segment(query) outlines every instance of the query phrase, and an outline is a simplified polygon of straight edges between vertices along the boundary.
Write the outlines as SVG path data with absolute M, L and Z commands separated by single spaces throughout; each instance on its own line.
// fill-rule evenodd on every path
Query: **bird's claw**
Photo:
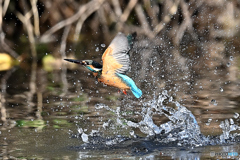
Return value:
M 126 96 L 127 94 L 126 90 L 123 90 L 123 92 Z

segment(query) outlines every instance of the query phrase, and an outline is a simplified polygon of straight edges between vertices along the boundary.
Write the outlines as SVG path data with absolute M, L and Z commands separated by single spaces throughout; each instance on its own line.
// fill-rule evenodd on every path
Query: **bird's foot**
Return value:
M 127 94 L 127 93 L 125 89 L 124 88 L 123 92 L 126 96 Z

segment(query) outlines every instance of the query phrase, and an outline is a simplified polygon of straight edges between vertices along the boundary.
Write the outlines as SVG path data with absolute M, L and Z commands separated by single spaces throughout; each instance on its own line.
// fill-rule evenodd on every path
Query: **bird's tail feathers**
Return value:
M 129 86 L 132 92 L 136 98 L 140 98 L 142 94 L 142 91 L 137 87 L 135 83 L 131 78 L 127 76 L 122 74 L 116 73 L 117 77 L 118 75 L 126 85 Z
M 140 98 L 142 95 L 142 91 L 138 88 L 137 88 L 136 84 L 135 86 L 132 86 L 131 89 L 132 92 L 136 98 Z

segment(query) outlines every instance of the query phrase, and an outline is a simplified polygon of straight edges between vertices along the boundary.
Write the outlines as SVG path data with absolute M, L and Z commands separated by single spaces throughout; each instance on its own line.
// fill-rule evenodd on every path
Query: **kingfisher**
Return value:
M 136 98 L 140 98 L 142 95 L 142 91 L 138 88 L 133 80 L 129 77 L 126 74 L 130 67 L 129 51 L 132 47 L 133 43 L 133 40 L 136 35 L 136 34 L 125 36 L 123 33 L 119 32 L 112 41 L 108 47 L 105 51 L 102 56 L 102 60 L 103 64 L 102 65 L 97 62 L 93 60 L 84 60 L 64 59 L 64 60 L 82 65 L 92 72 L 94 76 L 98 81 L 103 83 L 106 85 L 115 87 L 120 89 L 123 93 L 127 95 L 127 90 L 131 90 L 133 94 Z

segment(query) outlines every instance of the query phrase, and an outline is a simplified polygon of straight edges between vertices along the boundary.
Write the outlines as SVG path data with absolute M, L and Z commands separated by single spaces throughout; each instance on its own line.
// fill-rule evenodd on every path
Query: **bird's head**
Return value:
M 86 66 L 93 65 L 93 60 L 82 60 L 81 63 L 82 65 Z
M 93 72 L 101 72 L 102 68 L 102 65 L 95 61 L 91 60 L 81 60 L 83 61 L 78 60 L 68 59 L 64 59 L 64 60 L 74 63 L 80 64 L 87 68 L 88 69 Z

